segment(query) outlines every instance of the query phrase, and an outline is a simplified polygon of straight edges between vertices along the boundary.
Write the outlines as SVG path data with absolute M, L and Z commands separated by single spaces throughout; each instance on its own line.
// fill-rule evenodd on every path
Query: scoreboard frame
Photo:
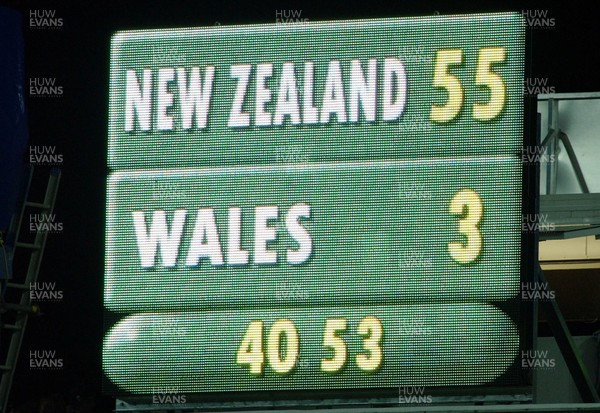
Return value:
M 299 390 L 220 392 L 186 394 L 185 408 L 220 408 L 242 410 L 265 407 L 285 410 L 297 407 L 343 407 L 386 406 L 398 401 L 398 388 L 366 388 L 361 389 Z M 495 385 L 440 387 L 425 387 L 435 403 L 455 402 L 459 399 L 462 403 L 493 402 L 504 403 L 509 402 L 526 403 L 531 402 L 533 379 L 529 372 L 522 370 L 520 386 L 499 386 Z M 522 216 L 537 216 L 539 209 L 539 164 L 523 162 L 522 175 L 522 196 L 521 200 Z M 519 354 L 535 348 L 537 332 L 536 325 L 537 307 L 533 302 L 521 300 L 519 308 Z M 537 233 L 523 231 L 521 235 L 521 249 L 520 253 L 521 271 L 521 284 L 533 282 L 537 265 Z M 118 397 L 117 410 L 124 410 L 134 406 L 141 411 L 156 406 L 151 395 L 129 395 L 124 393 L 105 377 L 104 382 L 105 393 Z M 524 97 L 523 138 L 523 148 L 540 145 L 539 141 L 534 98 Z M 531 38 L 526 30 L 525 43 L 525 59 L 524 78 L 531 72 L 531 62 L 526 56 L 530 56 Z M 105 331 L 109 331 L 122 315 L 105 311 Z M 494 303 L 502 310 L 504 303 Z M 518 368 L 514 364 L 511 369 Z

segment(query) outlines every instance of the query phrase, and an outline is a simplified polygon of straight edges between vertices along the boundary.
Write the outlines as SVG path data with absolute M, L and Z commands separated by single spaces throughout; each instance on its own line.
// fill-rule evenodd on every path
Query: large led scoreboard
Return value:
M 518 386 L 523 383 L 519 359 L 523 343 L 519 293 L 522 276 L 521 253 L 523 105 L 525 30 L 520 13 L 491 14 L 137 31 L 115 33 L 111 43 L 105 287 L 106 331 L 102 350 L 107 392 L 118 395 L 147 395 L 167 389 L 190 395 L 226 394 L 228 400 L 243 399 L 245 394 L 293 394 L 297 397 L 320 398 L 354 389 L 378 391 L 406 386 L 425 386 L 431 389 Z

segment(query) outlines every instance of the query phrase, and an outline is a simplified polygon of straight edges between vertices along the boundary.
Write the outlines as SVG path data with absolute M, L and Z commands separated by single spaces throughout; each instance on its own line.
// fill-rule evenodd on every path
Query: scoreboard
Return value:
M 189 394 L 300 391 L 304 392 L 425 386 L 435 388 L 520 385 L 518 356 L 522 343 L 518 298 L 521 279 L 523 96 L 525 28 L 519 13 L 465 15 L 117 32 L 112 38 L 110 65 L 105 281 L 104 300 L 107 324 L 103 346 L 103 368 L 109 394 L 146 395 L 161 387 Z

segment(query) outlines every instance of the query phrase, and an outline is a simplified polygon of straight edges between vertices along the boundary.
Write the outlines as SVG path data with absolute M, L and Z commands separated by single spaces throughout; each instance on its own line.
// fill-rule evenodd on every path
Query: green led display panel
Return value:
M 188 393 L 284 391 L 387 389 L 400 386 L 469 387 L 520 384 L 515 368 L 521 343 L 518 298 L 521 275 L 521 221 L 523 120 L 524 26 L 519 13 L 452 16 L 119 32 L 112 39 L 110 65 L 105 289 L 104 301 L 108 322 L 103 345 L 103 367 L 109 393 L 147 395 L 159 388 Z

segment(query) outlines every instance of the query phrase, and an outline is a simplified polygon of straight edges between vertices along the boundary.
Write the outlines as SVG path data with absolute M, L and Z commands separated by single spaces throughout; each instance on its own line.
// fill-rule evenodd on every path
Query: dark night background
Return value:
M 280 2 L 172 1 L 127 1 L 93 2 L 17 1 L 0 3 L 22 12 L 25 47 L 25 79 L 36 77 L 54 78 L 64 91 L 62 97 L 28 97 L 27 102 L 30 145 L 54 146 L 65 159 L 61 167 L 63 174 L 55 210 L 56 219 L 64 224 L 64 232 L 49 235 L 38 281 L 57 282 L 56 288 L 64 292 L 63 301 L 42 303 L 43 315 L 29 320 L 12 389 L 12 402 L 17 403 L 39 400 L 41 396 L 58 393 L 68 400 L 77 396 L 100 395 L 101 383 L 102 302 L 104 261 L 104 239 L 109 58 L 109 39 L 114 31 L 128 29 L 204 26 L 259 23 L 274 23 L 276 10 L 301 10 L 301 17 L 311 21 L 402 16 L 494 11 L 548 10 L 548 17 L 555 19 L 556 27 L 528 29 L 531 39 L 531 77 L 546 78 L 558 93 L 600 91 L 600 31 L 598 24 L 600 4 L 591 2 L 547 2 L 531 3 L 499 1 L 463 2 L 431 1 L 403 2 L 346 1 L 284 4 Z M 30 370 L 28 350 L 55 349 L 58 357 L 64 359 L 64 368 L 57 370 Z M 56 10 L 56 17 L 63 18 L 63 27 L 58 29 L 33 29 L 29 27 L 29 13 L 31 9 Z M 101 412 L 115 406 L 110 399 L 98 399 Z

